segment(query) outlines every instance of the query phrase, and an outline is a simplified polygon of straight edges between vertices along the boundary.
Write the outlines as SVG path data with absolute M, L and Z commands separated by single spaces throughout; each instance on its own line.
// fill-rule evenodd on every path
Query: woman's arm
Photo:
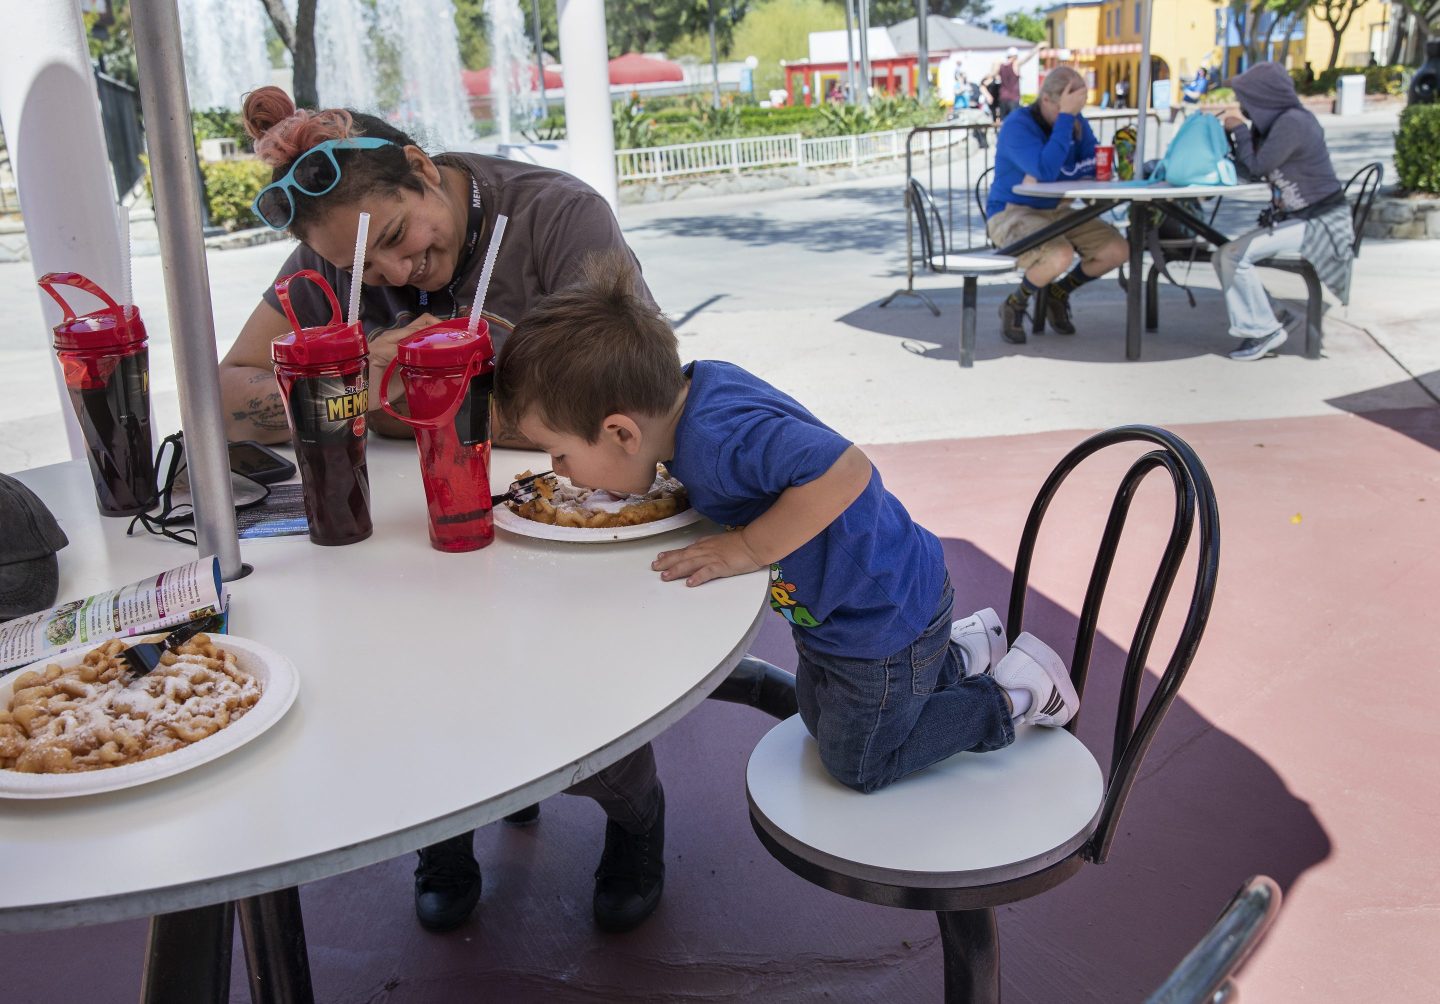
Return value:
M 766 513 L 738 531 L 704 538 L 681 550 L 662 552 L 651 566 L 667 580 L 684 577 L 688 586 L 696 586 L 712 579 L 757 571 L 794 552 L 833 523 L 866 490 L 874 468 L 859 447 L 849 446 L 826 472 L 813 481 L 785 489 Z
M 289 323 L 283 314 L 261 300 L 243 327 L 235 342 L 221 361 L 219 374 L 226 435 L 230 441 L 251 439 L 262 443 L 281 443 L 289 440 L 288 424 L 269 353 L 271 341 L 290 330 Z

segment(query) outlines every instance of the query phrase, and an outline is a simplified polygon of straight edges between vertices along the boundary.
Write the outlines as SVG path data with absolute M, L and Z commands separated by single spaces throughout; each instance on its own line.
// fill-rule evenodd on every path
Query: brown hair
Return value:
M 637 267 L 626 252 L 616 251 L 593 254 L 584 262 L 580 281 L 545 298 L 522 318 L 499 353 L 496 378 L 496 409 L 514 423 L 531 414 L 555 431 L 579 436 L 592 443 L 599 438 L 604 418 L 615 413 L 666 415 L 685 386 L 676 336 L 658 307 L 637 292 Z
M 342 173 L 338 185 L 324 195 L 312 197 L 292 188 L 290 192 L 296 212 L 288 230 L 303 239 L 310 226 L 324 216 L 328 207 L 355 203 L 370 195 L 393 196 L 403 189 L 424 193 L 424 183 L 405 155 L 405 146 L 418 146 L 411 137 L 375 116 L 346 109 L 298 110 L 289 95 L 277 86 L 264 86 L 245 95 L 242 116 L 245 132 L 253 138 L 256 155 L 272 167 L 272 182 L 284 176 L 301 155 L 324 141 L 366 136 L 388 140 L 392 145 L 362 150 L 333 150 Z

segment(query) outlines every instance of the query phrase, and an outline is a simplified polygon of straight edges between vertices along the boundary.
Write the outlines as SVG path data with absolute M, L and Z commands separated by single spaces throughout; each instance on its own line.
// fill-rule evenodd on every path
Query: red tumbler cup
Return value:
M 54 345 L 60 362 L 68 394 L 83 434 L 100 512 L 108 516 L 131 515 L 152 509 L 158 498 L 150 424 L 147 333 L 136 306 L 118 304 L 97 285 L 78 273 L 48 273 L 37 282 L 61 306 L 65 319 L 54 327 Z M 102 310 L 77 316 L 54 287 L 72 286 L 93 295 L 106 305 Z
M 490 413 L 495 357 L 487 323 L 482 319 L 475 334 L 469 334 L 465 317 L 431 326 L 404 339 L 397 345 L 397 355 L 382 377 L 381 402 L 386 413 L 414 427 L 429 517 L 429 534 L 433 548 L 448 552 L 464 552 L 488 546 L 494 537 L 489 471 L 490 449 Z M 389 381 L 398 365 L 405 388 L 409 415 L 400 415 L 389 403 Z
M 344 324 L 337 298 L 322 274 L 306 269 L 278 281 L 275 290 L 293 330 L 272 342 L 271 352 L 295 447 L 311 541 L 323 545 L 343 545 L 363 540 L 372 534 L 366 454 L 366 415 L 368 408 L 368 346 L 360 324 Z M 293 280 L 307 278 L 323 290 L 332 307 L 332 321 L 326 325 L 302 329 L 290 301 L 289 289 Z
M 1114 177 L 1115 151 L 1114 145 L 1096 146 L 1095 156 L 1096 181 L 1111 181 Z

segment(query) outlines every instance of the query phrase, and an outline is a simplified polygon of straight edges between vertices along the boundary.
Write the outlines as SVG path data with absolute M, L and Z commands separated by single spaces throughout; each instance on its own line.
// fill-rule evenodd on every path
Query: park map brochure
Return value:
M 105 591 L 0 624 L 0 674 L 76 649 L 94 646 L 112 638 L 142 635 L 203 618 L 226 614 L 229 596 L 220 576 L 218 559 L 213 556 L 199 559 L 116 589 Z

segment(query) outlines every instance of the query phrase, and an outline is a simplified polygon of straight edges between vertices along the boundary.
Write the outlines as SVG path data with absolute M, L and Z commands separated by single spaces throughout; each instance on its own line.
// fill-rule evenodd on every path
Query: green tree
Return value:
M 803 59 L 808 55 L 808 37 L 810 32 L 843 29 L 845 22 L 843 7 L 832 0 L 758 0 L 735 30 L 734 40 L 730 51 L 735 58 L 757 57 L 758 65 L 754 72 L 754 85 L 757 95 L 764 97 L 769 90 L 782 88 L 784 80 L 779 61 Z M 708 40 L 704 56 L 708 59 Z
M 869 19 L 872 27 L 893 25 L 917 17 L 917 6 L 915 0 L 869 0 Z M 926 7 L 929 13 L 946 17 L 964 17 L 972 21 L 979 21 L 990 9 L 989 0 L 927 0 Z
M 462 64 L 466 69 L 480 69 L 490 65 L 490 53 L 488 41 L 488 23 L 484 14 L 485 0 L 454 0 L 456 26 L 458 31 Z M 557 5 L 554 0 L 543 0 L 539 5 L 541 42 L 542 51 L 559 60 Z M 533 46 L 533 5 L 527 0 L 519 0 L 524 19 L 526 34 Z
M 1333 44 L 1326 69 L 1332 69 L 1338 64 L 1342 36 L 1349 26 L 1354 16 L 1367 0 L 1314 0 L 1310 5 L 1319 19 L 1325 22 L 1333 37 Z
M 316 0 L 298 0 L 295 17 L 291 17 L 284 0 L 260 0 L 282 42 L 292 55 L 294 101 L 299 108 L 318 108 L 317 61 L 314 32 Z
M 102 72 L 135 87 L 138 81 L 128 0 L 111 0 L 105 11 L 87 11 L 83 15 L 90 58 L 97 64 Z
M 1015 38 L 1033 42 L 1044 42 L 1047 35 L 1042 9 L 1036 8 L 1033 12 L 1015 11 L 1006 14 L 1003 21 L 1007 34 Z
M 605 0 L 606 17 L 609 51 L 612 57 L 631 52 L 663 50 L 679 39 L 708 33 L 712 14 L 715 20 L 717 46 L 723 55 L 731 51 L 735 26 L 743 19 L 750 4 L 748 0 Z

